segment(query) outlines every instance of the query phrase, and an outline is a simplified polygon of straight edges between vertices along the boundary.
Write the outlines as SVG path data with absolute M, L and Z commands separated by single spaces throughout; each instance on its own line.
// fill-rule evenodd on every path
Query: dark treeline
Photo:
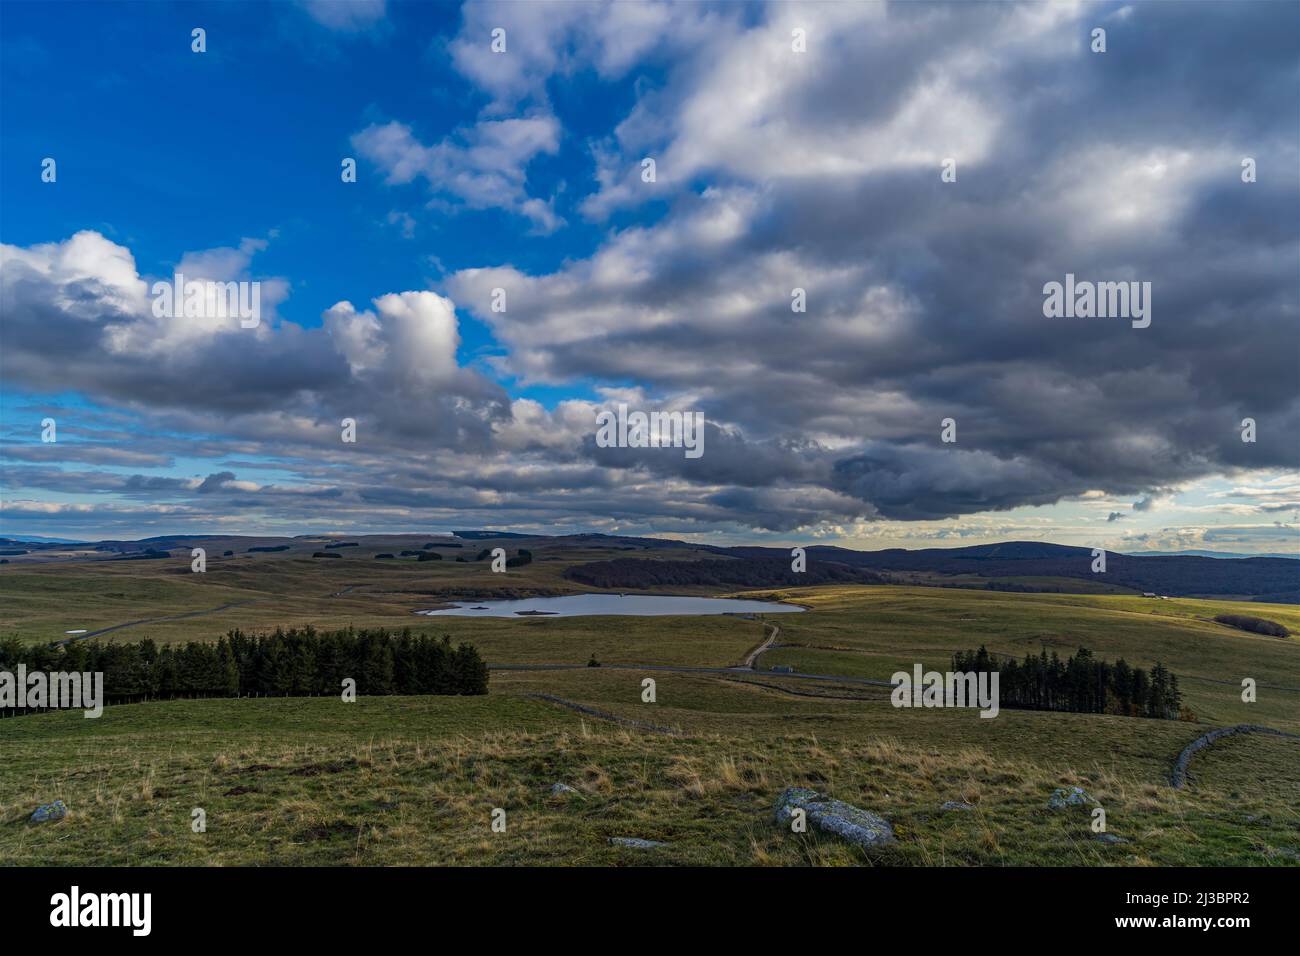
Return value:
M 1284 625 L 1270 620 L 1246 615 L 1232 614 L 1220 614 L 1213 619 L 1217 622 L 1239 629 L 1267 635 L 1281 637 L 1288 637 L 1291 633 Z
M 1184 710 L 1176 676 L 1157 661 L 1149 673 L 1141 668 L 1131 666 L 1122 658 L 1113 664 L 1094 658 L 1088 649 L 1082 648 L 1063 662 L 1054 650 L 1049 657 L 1045 647 L 1039 656 L 1027 655 L 1023 662 L 996 659 L 982 646 L 977 650 L 953 655 L 952 666 L 954 672 L 999 672 L 999 706 L 1011 708 L 1106 714 L 1163 719 L 1194 719 L 1190 712 Z
M 110 559 L 117 561 L 144 560 L 157 560 L 170 558 L 170 552 L 165 550 L 151 549 L 135 552 Z
M 623 558 L 594 562 L 567 569 L 564 576 L 573 581 L 601 588 L 633 589 L 669 586 L 715 586 L 748 587 L 802 586 L 832 583 L 879 583 L 884 580 L 873 572 L 823 560 L 810 561 L 805 572 L 793 572 L 789 557 L 675 561 Z
M 1063 593 L 1063 588 L 1056 586 L 1031 585 L 1015 582 L 988 581 L 983 586 L 984 590 L 1014 593 Z
M 519 549 L 516 555 L 506 559 L 506 568 L 512 568 L 524 566 L 532 562 L 533 558 L 532 551 L 525 549 Z M 483 561 L 491 558 L 493 549 L 484 548 L 479 551 L 473 561 Z M 436 560 L 441 555 L 433 554 L 432 557 Z
M 1216 595 L 1248 596 L 1252 599 L 1292 603 L 1300 597 L 1300 560 L 1289 558 L 1250 558 L 1224 559 L 1185 555 L 1132 556 L 1108 551 L 1105 581 L 1141 592 L 1194 597 Z M 934 575 L 958 575 L 985 578 L 1061 578 L 1097 580 L 1091 570 L 1092 558 L 1090 549 L 1035 542 L 1007 542 L 961 548 L 906 550 L 856 551 L 840 548 L 809 547 L 809 570 L 817 557 L 883 572 L 922 572 L 932 579 Z M 776 549 L 741 547 L 725 549 L 728 554 L 750 557 L 773 556 Z M 1062 582 L 1062 589 L 1077 590 Z
M 115 702 L 186 697 L 292 696 L 341 695 L 345 678 L 356 680 L 356 695 L 479 695 L 488 693 L 488 668 L 473 645 L 451 646 L 450 639 L 377 629 L 318 632 L 310 626 L 250 636 L 236 629 L 216 642 L 158 646 L 150 638 L 133 643 L 86 641 L 60 645 L 25 645 L 15 637 L 0 641 L 0 670 L 14 671 L 21 661 L 29 672 L 103 672 L 105 701 Z

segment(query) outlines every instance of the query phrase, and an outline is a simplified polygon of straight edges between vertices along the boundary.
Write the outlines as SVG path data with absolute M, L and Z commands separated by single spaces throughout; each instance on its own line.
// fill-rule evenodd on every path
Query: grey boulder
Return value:
M 611 845 L 635 849 L 652 849 L 669 846 L 667 843 L 638 838 L 622 837 L 613 837 L 608 839 Z
M 784 790 L 776 800 L 774 816 L 776 824 L 789 826 L 796 809 L 803 809 L 808 822 L 823 832 L 832 834 L 864 849 L 876 849 L 896 842 L 894 831 L 888 821 L 876 814 L 837 800 L 827 798 L 812 789 L 794 787 Z
M 49 804 L 39 806 L 30 818 L 31 822 L 38 823 L 61 819 L 67 814 L 67 810 L 66 806 L 62 800 L 56 800 Z
M 1066 788 L 1059 788 L 1054 791 L 1048 802 L 1048 808 L 1055 810 L 1065 809 L 1071 807 L 1098 805 L 1098 801 L 1080 787 L 1076 786 Z

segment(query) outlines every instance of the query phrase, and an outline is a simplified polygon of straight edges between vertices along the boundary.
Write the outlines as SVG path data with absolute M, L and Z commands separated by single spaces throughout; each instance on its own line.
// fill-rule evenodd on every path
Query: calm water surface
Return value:
M 794 605 L 752 600 L 652 595 L 582 594 L 577 595 L 509 600 L 467 602 L 454 608 L 416 612 L 428 616 L 477 616 L 481 617 L 626 615 L 641 616 L 798 613 L 806 609 Z M 528 614 L 522 612 L 545 612 L 541 614 Z

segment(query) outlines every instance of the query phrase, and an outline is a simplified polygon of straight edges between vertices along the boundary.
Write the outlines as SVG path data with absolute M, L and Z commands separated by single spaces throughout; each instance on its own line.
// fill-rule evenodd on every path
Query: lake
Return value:
M 470 602 L 448 609 L 417 611 L 420 615 L 433 616 L 509 617 L 562 617 L 603 615 L 644 616 L 798 613 L 807 609 L 794 605 L 752 600 L 655 595 L 582 594 L 569 596 Z

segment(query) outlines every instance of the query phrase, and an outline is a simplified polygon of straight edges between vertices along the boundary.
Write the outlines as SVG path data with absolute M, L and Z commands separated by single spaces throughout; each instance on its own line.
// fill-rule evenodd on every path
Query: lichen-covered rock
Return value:
M 67 812 L 67 808 L 62 800 L 57 800 L 52 803 L 39 806 L 30 818 L 31 822 L 39 823 L 63 818 Z
M 669 846 L 669 844 L 663 842 L 648 840 L 640 838 L 618 837 L 611 837 L 608 842 L 612 845 L 636 849 L 651 849 Z
M 557 797 L 573 794 L 577 792 L 574 788 L 561 782 L 556 782 L 551 788 L 550 792 L 552 796 Z
M 948 811 L 969 811 L 974 809 L 973 805 L 960 801 L 947 801 L 941 805 L 941 810 Z
M 788 788 L 779 795 L 775 804 L 774 819 L 780 825 L 789 826 L 796 809 L 803 809 L 808 822 L 823 832 L 830 833 L 864 849 L 875 849 L 895 842 L 895 836 L 891 825 L 883 818 L 876 814 L 837 800 L 829 799 L 809 788 Z
M 1100 804 L 1097 800 L 1080 787 L 1076 786 L 1065 788 L 1059 788 L 1054 791 L 1048 802 L 1048 808 L 1055 810 L 1065 809 L 1071 807 L 1082 807 Z
M 775 821 L 779 824 L 787 824 L 791 816 L 790 811 L 807 803 L 819 801 L 823 799 L 819 793 L 808 788 L 791 787 L 786 789 L 778 796 L 774 810 Z

